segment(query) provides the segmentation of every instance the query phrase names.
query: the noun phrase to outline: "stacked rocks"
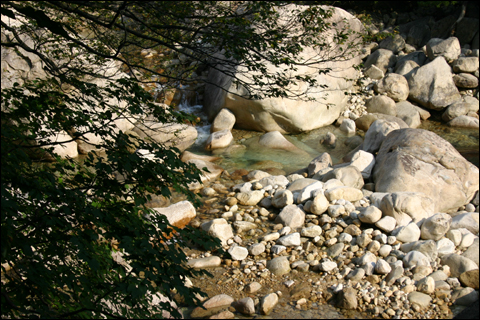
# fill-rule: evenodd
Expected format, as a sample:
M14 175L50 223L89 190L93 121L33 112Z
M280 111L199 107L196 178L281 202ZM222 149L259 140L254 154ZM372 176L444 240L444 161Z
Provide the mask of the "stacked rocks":
M478 46L472 50L462 37L463 49L460 41L456 36L445 39L439 38L432 38L426 42L424 33L414 32L424 18L399 26L401 33L377 43L371 43L364 49L372 54L365 56L364 63L363 76L358 82L359 86L358 90L351 93L348 110L344 111L338 122L343 124L343 118L355 120L357 127L365 126L365 115L370 114L378 119L385 115L401 119L411 128L416 128L421 124L421 120L426 120L430 115L428 110L441 111L443 119L449 126L479 128L478 112L479 108L478 94L479 56Z

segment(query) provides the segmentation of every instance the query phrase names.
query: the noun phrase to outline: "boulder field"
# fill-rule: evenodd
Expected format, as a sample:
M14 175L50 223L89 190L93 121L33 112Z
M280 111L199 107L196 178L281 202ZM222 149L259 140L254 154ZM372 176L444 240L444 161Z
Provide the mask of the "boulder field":
M212 281L229 282L215 291L227 301L219 307L194 310L192 316L231 316L236 312L249 316L274 313L280 301L288 301L301 310L329 303L343 309L389 318L396 316L448 318L451 305L468 305L478 299L479 170L467 161L445 140L426 130L405 128L393 130L384 137L376 154L362 150L356 151L351 162L333 165L327 152L313 159L309 166L289 175L272 175L260 170L253 170L239 177L225 171L216 178L192 187L202 196L204 204L193 218L189 209L185 212L192 226L200 228L221 240L225 254L197 251L189 255L188 265L197 268L223 269L223 276ZM290 287L296 283L304 288L301 295L293 296ZM298 274L306 274L310 282L295 283ZM179 220L178 207L172 209ZM373 124L369 130L376 130ZM269 292L274 287L279 290Z

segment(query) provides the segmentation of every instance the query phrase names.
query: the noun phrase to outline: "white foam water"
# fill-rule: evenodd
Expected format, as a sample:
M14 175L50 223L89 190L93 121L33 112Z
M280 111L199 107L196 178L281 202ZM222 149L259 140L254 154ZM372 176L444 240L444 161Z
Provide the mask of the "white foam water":
M210 134L211 123L208 122L208 118L206 114L202 111L203 105L196 105L190 106L187 101L183 101L178 105L178 110L186 113L195 115L201 119L199 123L194 127L197 131L198 135L194 145L196 147L203 146L208 138Z

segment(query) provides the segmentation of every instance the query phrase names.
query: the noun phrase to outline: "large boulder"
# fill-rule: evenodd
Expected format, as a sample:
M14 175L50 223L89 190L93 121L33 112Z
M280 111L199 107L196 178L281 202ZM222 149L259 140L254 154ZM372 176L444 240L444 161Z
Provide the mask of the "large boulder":
M261 136L260 137L258 143L263 147L273 149L278 149L283 150L300 153L305 153L305 152L286 139L279 131L271 131L273 132L268 132Z
M132 131L138 134L143 140L152 140L160 144L164 144L166 146L174 146L182 151L193 145L198 135L197 130L190 125L177 123L163 123L147 120L136 124Z
M385 195L380 202L380 208L384 215L394 217L396 221L396 226L404 226L408 224L412 221L416 223L422 223L424 219L431 217L435 211L435 205L430 197L420 192L395 192Z
M435 212L451 212L468 203L474 196L479 187L479 169L468 161L448 142L434 133L420 129L400 129L391 132L385 139L377 155L373 176L377 192L397 192L402 191L423 192L435 202Z
M324 62L320 62L313 65L298 65L296 71L292 71L291 76L302 75L309 75L317 80L318 85L328 85L328 90L310 90L304 98L314 98L315 102L304 99L268 98L257 100L246 99L248 92L243 86L233 83L231 76L224 73L218 68L210 70L205 90L204 109L211 121L222 108L227 108L233 112L236 118L236 127L242 129L260 131L300 132L310 130L328 125L334 122L345 108L348 100L344 93L350 89L353 83L347 79L358 78L358 71L353 67L361 62L361 55L351 53L361 47L359 43L360 39L355 33L363 32L363 27L360 21L343 9L327 7L333 9L333 15L327 22L336 24L318 36L325 40L326 45L319 49L306 46L301 54L295 57L299 60L314 60L321 57ZM307 7L290 4L276 9L280 16L279 23L288 23L293 12L297 10L304 11ZM259 72L252 72L241 66L234 70L224 70L242 81L251 82L253 77L262 76ZM353 34L345 42L346 46L334 44L334 38L337 33L347 30L352 30ZM308 87L307 83L296 81L297 85L285 88L299 94L303 94ZM284 73L284 66L277 67L266 61L262 61L268 73ZM317 71L326 68L332 69L328 74L322 74Z
M408 79L409 90L409 99L414 101L429 109L436 110L441 110L453 103L461 99L460 94L453 80L452 75L451 68L443 57L439 56L429 63L413 71Z

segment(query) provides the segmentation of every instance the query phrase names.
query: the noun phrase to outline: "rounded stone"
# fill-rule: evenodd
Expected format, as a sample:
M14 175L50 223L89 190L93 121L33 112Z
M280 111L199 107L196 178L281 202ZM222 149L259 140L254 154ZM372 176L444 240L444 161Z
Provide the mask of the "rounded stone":
M267 267L270 271L272 273L277 276L280 276L289 273L291 269L290 264L287 258L288 257L281 256L283 257L277 257L267 262Z

